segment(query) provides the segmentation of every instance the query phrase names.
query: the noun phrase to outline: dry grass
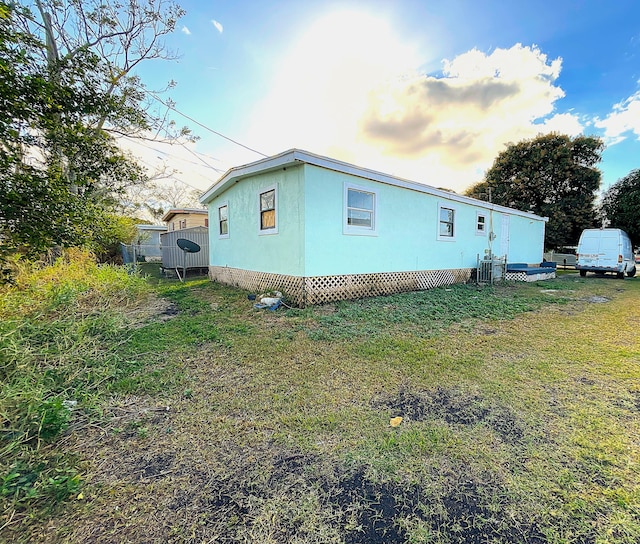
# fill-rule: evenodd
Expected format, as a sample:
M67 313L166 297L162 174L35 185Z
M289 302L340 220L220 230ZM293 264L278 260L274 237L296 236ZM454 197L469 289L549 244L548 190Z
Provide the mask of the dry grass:
M24 516L0 532L8 541L59 542L252 542L279 543L520 542L543 543L595 542L630 543L640 540L640 345L635 335L640 321L640 280L566 277L536 285L504 285L493 290L464 287L277 313L255 311L243 293L201 281L159 284L160 293L178 310L138 325L124 349L146 362L103 403L103 418L64 435L62 447L82 461L83 494L41 522ZM404 417L397 429L388 424L393 416ZM154 378L158 366L166 371Z

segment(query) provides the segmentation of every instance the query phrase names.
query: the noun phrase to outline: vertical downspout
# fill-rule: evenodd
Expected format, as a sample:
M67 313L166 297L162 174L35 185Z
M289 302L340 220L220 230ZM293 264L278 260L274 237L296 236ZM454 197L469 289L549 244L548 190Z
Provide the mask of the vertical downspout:
M490 216L488 240L489 255L491 259L493 259L492 248L492 243L494 235L493 226L493 208L492 203L491 186L488 189L488 199L490 206Z

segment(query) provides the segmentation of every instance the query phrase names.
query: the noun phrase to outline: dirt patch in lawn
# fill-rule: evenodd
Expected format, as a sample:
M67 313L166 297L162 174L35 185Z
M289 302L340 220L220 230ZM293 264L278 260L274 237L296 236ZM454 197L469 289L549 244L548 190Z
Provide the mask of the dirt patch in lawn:
M585 299L587 303L600 304L610 302L611 299L603 296L594 295L596 296L592 296Z
M401 388L396 396L379 399L374 404L389 409L392 416L400 416L411 421L422 421L430 419L439 419L453 425L473 425L484 423L494 430L505 442L515 443L521 441L524 435L524 426L517 416L508 408L487 400L476 393L472 393L453 388L438 387L430 391L411 391L406 388Z
M163 322L173 318L179 315L179 308L175 303L155 295L148 295L145 300L138 302L135 307L127 307L122 310L129 323L130 328L140 328L152 322Z

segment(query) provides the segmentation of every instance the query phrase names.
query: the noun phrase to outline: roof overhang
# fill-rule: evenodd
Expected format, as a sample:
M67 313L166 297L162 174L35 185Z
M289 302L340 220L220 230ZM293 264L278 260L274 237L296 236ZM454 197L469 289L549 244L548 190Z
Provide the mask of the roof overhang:
M203 215L207 215L208 213L207 209L184 208L173 208L168 210L165 214L161 219L162 221L166 222L176 215L182 214L189 215L187 214Z
M526 212L490 203L423 184L390 175L298 149L291 149L280 154L230 169L201 196L200 203L206 205L233 185L246 177L295 165L307 164L316 166L390 185L432 195L445 200L473 205L490 210L517 215L547 222L549 218L539 216L530 212Z
M157 225L141 224L137 224L136 227L139 230L149 230L166 231L167 228L166 225Z

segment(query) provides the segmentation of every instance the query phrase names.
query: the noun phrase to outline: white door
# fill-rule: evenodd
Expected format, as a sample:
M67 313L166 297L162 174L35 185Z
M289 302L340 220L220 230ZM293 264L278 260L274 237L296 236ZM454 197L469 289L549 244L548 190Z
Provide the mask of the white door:
M510 216L506 215L502 215L501 225L500 240L500 250L499 257L508 256L509 252L509 234L510 220Z

